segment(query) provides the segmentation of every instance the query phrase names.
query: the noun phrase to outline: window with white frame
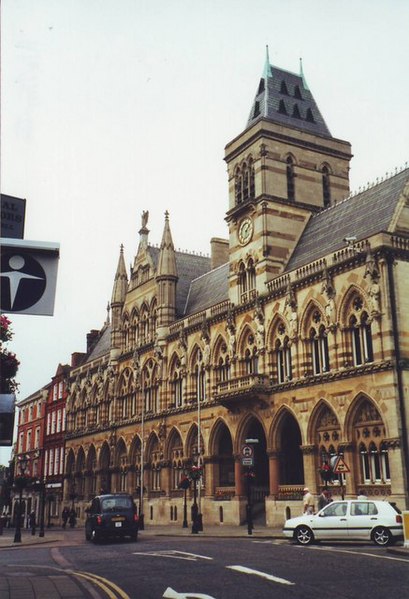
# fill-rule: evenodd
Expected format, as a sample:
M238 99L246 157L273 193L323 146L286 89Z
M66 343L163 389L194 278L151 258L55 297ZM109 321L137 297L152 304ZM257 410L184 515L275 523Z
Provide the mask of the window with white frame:
M54 434L56 431L56 412L55 409L52 413L51 422L51 434Z
M54 475L58 475L59 473L60 452L60 448L58 447L56 448L55 448L54 467Z
M51 426L51 414L52 413L48 412L47 417L46 432L48 436L50 434Z
M62 419L62 411L60 408L57 412L57 422L56 431L57 433L61 431Z
M362 297L356 293L351 303L351 312L348 323L350 334L352 354L353 364L357 366L367 363L374 362L371 326L371 322L367 312L363 309L364 305Z
M53 387L53 401L56 401L58 397L58 384L55 384Z
M63 381L62 381L58 383L58 399L62 399L63 395Z
M50 449L49 452L49 463L48 474L50 477L53 473L54 463L54 449Z

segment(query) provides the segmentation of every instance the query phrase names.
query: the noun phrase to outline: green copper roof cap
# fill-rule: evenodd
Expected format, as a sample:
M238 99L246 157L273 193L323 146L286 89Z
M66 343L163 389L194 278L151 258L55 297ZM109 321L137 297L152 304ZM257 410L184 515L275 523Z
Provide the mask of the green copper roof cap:
M300 56L299 62L300 60L300 75L302 79L304 87L307 90L309 90L309 88L306 82L305 76L304 75L302 62L302 58Z

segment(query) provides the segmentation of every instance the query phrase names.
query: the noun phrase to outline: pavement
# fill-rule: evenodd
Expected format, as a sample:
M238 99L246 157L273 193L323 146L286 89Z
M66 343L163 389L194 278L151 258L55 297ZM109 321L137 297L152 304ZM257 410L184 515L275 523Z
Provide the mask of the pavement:
M39 537L38 532L33 536L30 530L25 529L21 531L21 542L14 543L14 529L4 529L0 539L0 560L3 552L7 552L10 562L7 567L3 567L0 573L0 599L86 599L123 599L128 596L109 581L86 572L79 572L71 569L70 565L59 551L60 547L85 544L83 527L62 529L57 526L46 530L43 538ZM191 528L183 528L179 525L148 526L140 533L140 540L152 537L184 537L225 538L284 539L281 529L273 529L260 525L256 525L252 535L248 535L247 527L223 525L215 526L204 526L204 530L196 535L192 535ZM17 552L33 546L42 546L51 548L53 558L51 565L37 568L13 566L13 554ZM388 552L409 557L409 547L404 547L402 541L386 549Z

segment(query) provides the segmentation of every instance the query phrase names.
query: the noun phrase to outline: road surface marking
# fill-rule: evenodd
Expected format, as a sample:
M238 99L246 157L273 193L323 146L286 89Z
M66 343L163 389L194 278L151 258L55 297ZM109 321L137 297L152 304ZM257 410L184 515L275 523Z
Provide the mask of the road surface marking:
M174 590L169 586L164 593L163 598L168 599L215 599L215 598L206 594L196 593L197 592L189 593L179 593Z
M352 550L348 550L336 549L332 547L311 547L310 545L309 549L321 551L329 551L333 552L344 553L354 555L365 556L388 560L396 561L400 561L404 562L409 563L409 560L404 558L394 557L388 556L369 553L356 551Z
M111 581L98 575L86 572L80 572L72 570L68 571L73 575L78 577L82 577L92 582L97 585L107 594L110 599L118 599L119 596L122 599L130 599L130 597L119 587Z
M197 554L196 554L174 550L162 550L164 551L148 552L134 552L133 555L143 555L157 557L161 557L175 559L179 559L189 561L196 561L199 559L209 560L213 560L213 558Z
M238 566L225 566L230 569L241 572L252 575L256 575L271 581L283 584L290 585L296 584L285 579L268 574L257 570L251 569L247 567L236 565Z

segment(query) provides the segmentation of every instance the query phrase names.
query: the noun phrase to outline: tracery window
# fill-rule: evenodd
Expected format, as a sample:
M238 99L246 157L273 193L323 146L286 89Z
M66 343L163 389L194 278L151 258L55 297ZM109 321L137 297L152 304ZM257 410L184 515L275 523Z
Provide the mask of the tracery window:
M248 334L244 344L244 354L243 358L244 372L246 375L257 374L258 372L258 353L254 335L252 333Z
M196 353L196 360L195 360L193 376L194 380L195 394L198 402L202 402L206 400L206 371L205 366L203 362L203 357L202 353L199 349Z
M277 383L281 384L292 379L292 361L290 340L288 336L285 324L281 321L276 325L275 336L273 342L274 351L273 352L273 377Z
M356 294L351 303L352 311L348 322L350 334L350 339L353 363L356 366L373 361L373 350L371 324L368 314L363 308L364 303L362 297L358 294Z
M157 439L152 447L151 458L151 487L152 491L159 491L161 488L161 460L159 448L159 443Z
M360 407L356 415L354 422L354 436L356 440L361 460L361 482L364 484L383 484L391 482L388 446L385 440L385 428L379 412L372 402L365 400Z
M242 260L239 265L238 280L239 296L241 303L245 303L249 301L255 297L256 293L256 271L255 267L254 260L250 257L247 262L247 266Z
M222 382L226 381L230 379L230 367L231 369L229 354L228 356L226 343L222 343L220 350L220 353L215 371L216 375L216 383Z
M181 407L185 403L184 394L184 378L180 361L178 357L174 362L170 377L171 395L172 403L174 407Z
M159 384L157 376L157 369L155 363L151 358L143 369L142 378L142 384L144 400L144 406L145 412L156 412L160 411L159 398Z
M255 173L253 160L250 157L247 161L243 162L241 166L236 168L235 175L235 197L236 205L255 197Z
M179 435L175 435L171 448L171 455L170 455L172 466L171 487L173 490L177 490L184 473L183 458L183 451L182 442Z
M312 372L314 375L329 371L329 354L327 333L325 327L322 323L322 316L319 310L315 310L312 315L311 322L312 325L309 332L310 350Z

